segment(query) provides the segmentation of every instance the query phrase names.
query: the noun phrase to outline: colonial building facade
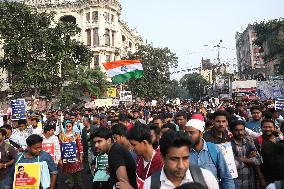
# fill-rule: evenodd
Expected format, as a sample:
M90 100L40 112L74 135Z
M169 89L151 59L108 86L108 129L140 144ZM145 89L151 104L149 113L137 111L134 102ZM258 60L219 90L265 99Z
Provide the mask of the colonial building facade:
M61 22L71 22L76 24L81 29L81 33L76 38L77 40L82 42L89 47L94 54L93 59L89 66L92 68L99 66L104 71L103 63L111 61L119 60L128 54L128 52L135 52L139 45L143 44L143 41L141 37L135 29L131 29L126 22L122 21L120 17L122 9L118 0L23 0L23 2L37 12L45 12L54 14L54 24ZM2 84L0 91L4 91L9 88L8 83L5 81L7 77L7 71L0 69L0 81ZM0 57L3 57L3 50L0 46Z
M92 68L96 66L102 67L102 63L112 61L119 60L129 52L135 52L138 46L143 43L142 38L138 35L137 31L129 28L126 22L122 21L120 17L122 9L118 0L42 0L26 0L23 2L39 12L55 13L55 22L71 22L76 23L81 30L81 34L77 36L77 40L82 42L91 48L94 54L94 58L90 66Z

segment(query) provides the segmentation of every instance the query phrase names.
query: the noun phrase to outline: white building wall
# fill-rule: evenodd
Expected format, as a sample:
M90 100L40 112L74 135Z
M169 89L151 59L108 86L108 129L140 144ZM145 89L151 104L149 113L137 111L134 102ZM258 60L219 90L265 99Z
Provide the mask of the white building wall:
M99 55L99 66L104 70L102 63L106 62L107 57L110 56L110 61L119 60L124 56L126 56L128 51L135 52L136 50L136 44L142 45L143 41L136 31L129 28L126 22L123 22L120 18L121 10L121 6L118 0L92 0L81 2L75 0L71 1L59 0L60 1L52 0L48 1L44 0L26 0L25 3L34 8L40 12L55 12L55 22L59 22L61 17L69 15L76 18L76 23L81 30L81 33L77 36L77 40L82 42L87 45L87 34L86 30L89 29L91 30L91 43L90 47L94 54L95 55ZM94 32L94 28L98 28L99 40L99 46L94 46L93 42ZM108 46L105 45L105 29L110 29L110 45ZM98 11L98 21L96 22L92 20L92 14L94 11ZM114 45L112 45L112 31L116 32L115 33ZM86 16L90 12L90 22L87 21ZM109 14L109 19L108 21L105 19L106 13ZM126 39L124 43L122 40L122 35L124 35ZM93 61L90 65L91 69L95 66ZM132 45L132 48L129 47L129 41ZM112 15L114 16L113 21L112 20Z

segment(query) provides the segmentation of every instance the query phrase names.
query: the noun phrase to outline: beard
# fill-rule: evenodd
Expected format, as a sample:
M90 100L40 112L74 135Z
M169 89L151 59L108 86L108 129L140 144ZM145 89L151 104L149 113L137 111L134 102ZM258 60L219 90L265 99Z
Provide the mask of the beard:
M194 143L195 148L197 146L201 143L201 137L199 135L198 137L194 142L193 140Z

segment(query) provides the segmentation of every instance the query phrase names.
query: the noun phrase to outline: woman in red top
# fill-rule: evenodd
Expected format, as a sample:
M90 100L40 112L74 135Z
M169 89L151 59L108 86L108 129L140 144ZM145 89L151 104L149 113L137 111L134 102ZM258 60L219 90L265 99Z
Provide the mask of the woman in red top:
M83 168L83 146L82 146L80 134L76 133L73 132L73 125L71 121L67 120L65 123L65 127L66 131L61 133L60 134L59 138L61 149L62 151L62 147L63 143L74 142L76 143L76 158L72 161L64 161L60 160L58 165L61 165L63 174L67 174L68 178L69 188L73 188L76 184L77 185L81 186L81 172ZM62 153L61 152L63 158L63 151Z

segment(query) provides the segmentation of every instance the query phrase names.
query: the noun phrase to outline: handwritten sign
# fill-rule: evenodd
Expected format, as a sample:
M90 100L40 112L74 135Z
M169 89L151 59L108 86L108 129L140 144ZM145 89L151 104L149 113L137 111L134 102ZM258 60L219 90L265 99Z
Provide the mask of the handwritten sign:
M231 174L233 178L237 178L238 176L237 168L236 167L235 163L234 156L231 143L230 142L228 143L216 144L217 146L221 151L224 156L224 158Z
M48 153L52 156L53 160L55 160L55 148L54 143L42 143L42 150Z
M25 100L23 99L18 99L14 100L11 100L12 117L12 120L26 119L25 114Z
M40 163L20 163L16 165L16 167L14 175L14 179L13 188L16 189L39 189L40 185Z
M73 163L77 161L77 156L76 151L77 153L76 144L75 142L64 142L66 143L62 143L62 151L63 163Z

